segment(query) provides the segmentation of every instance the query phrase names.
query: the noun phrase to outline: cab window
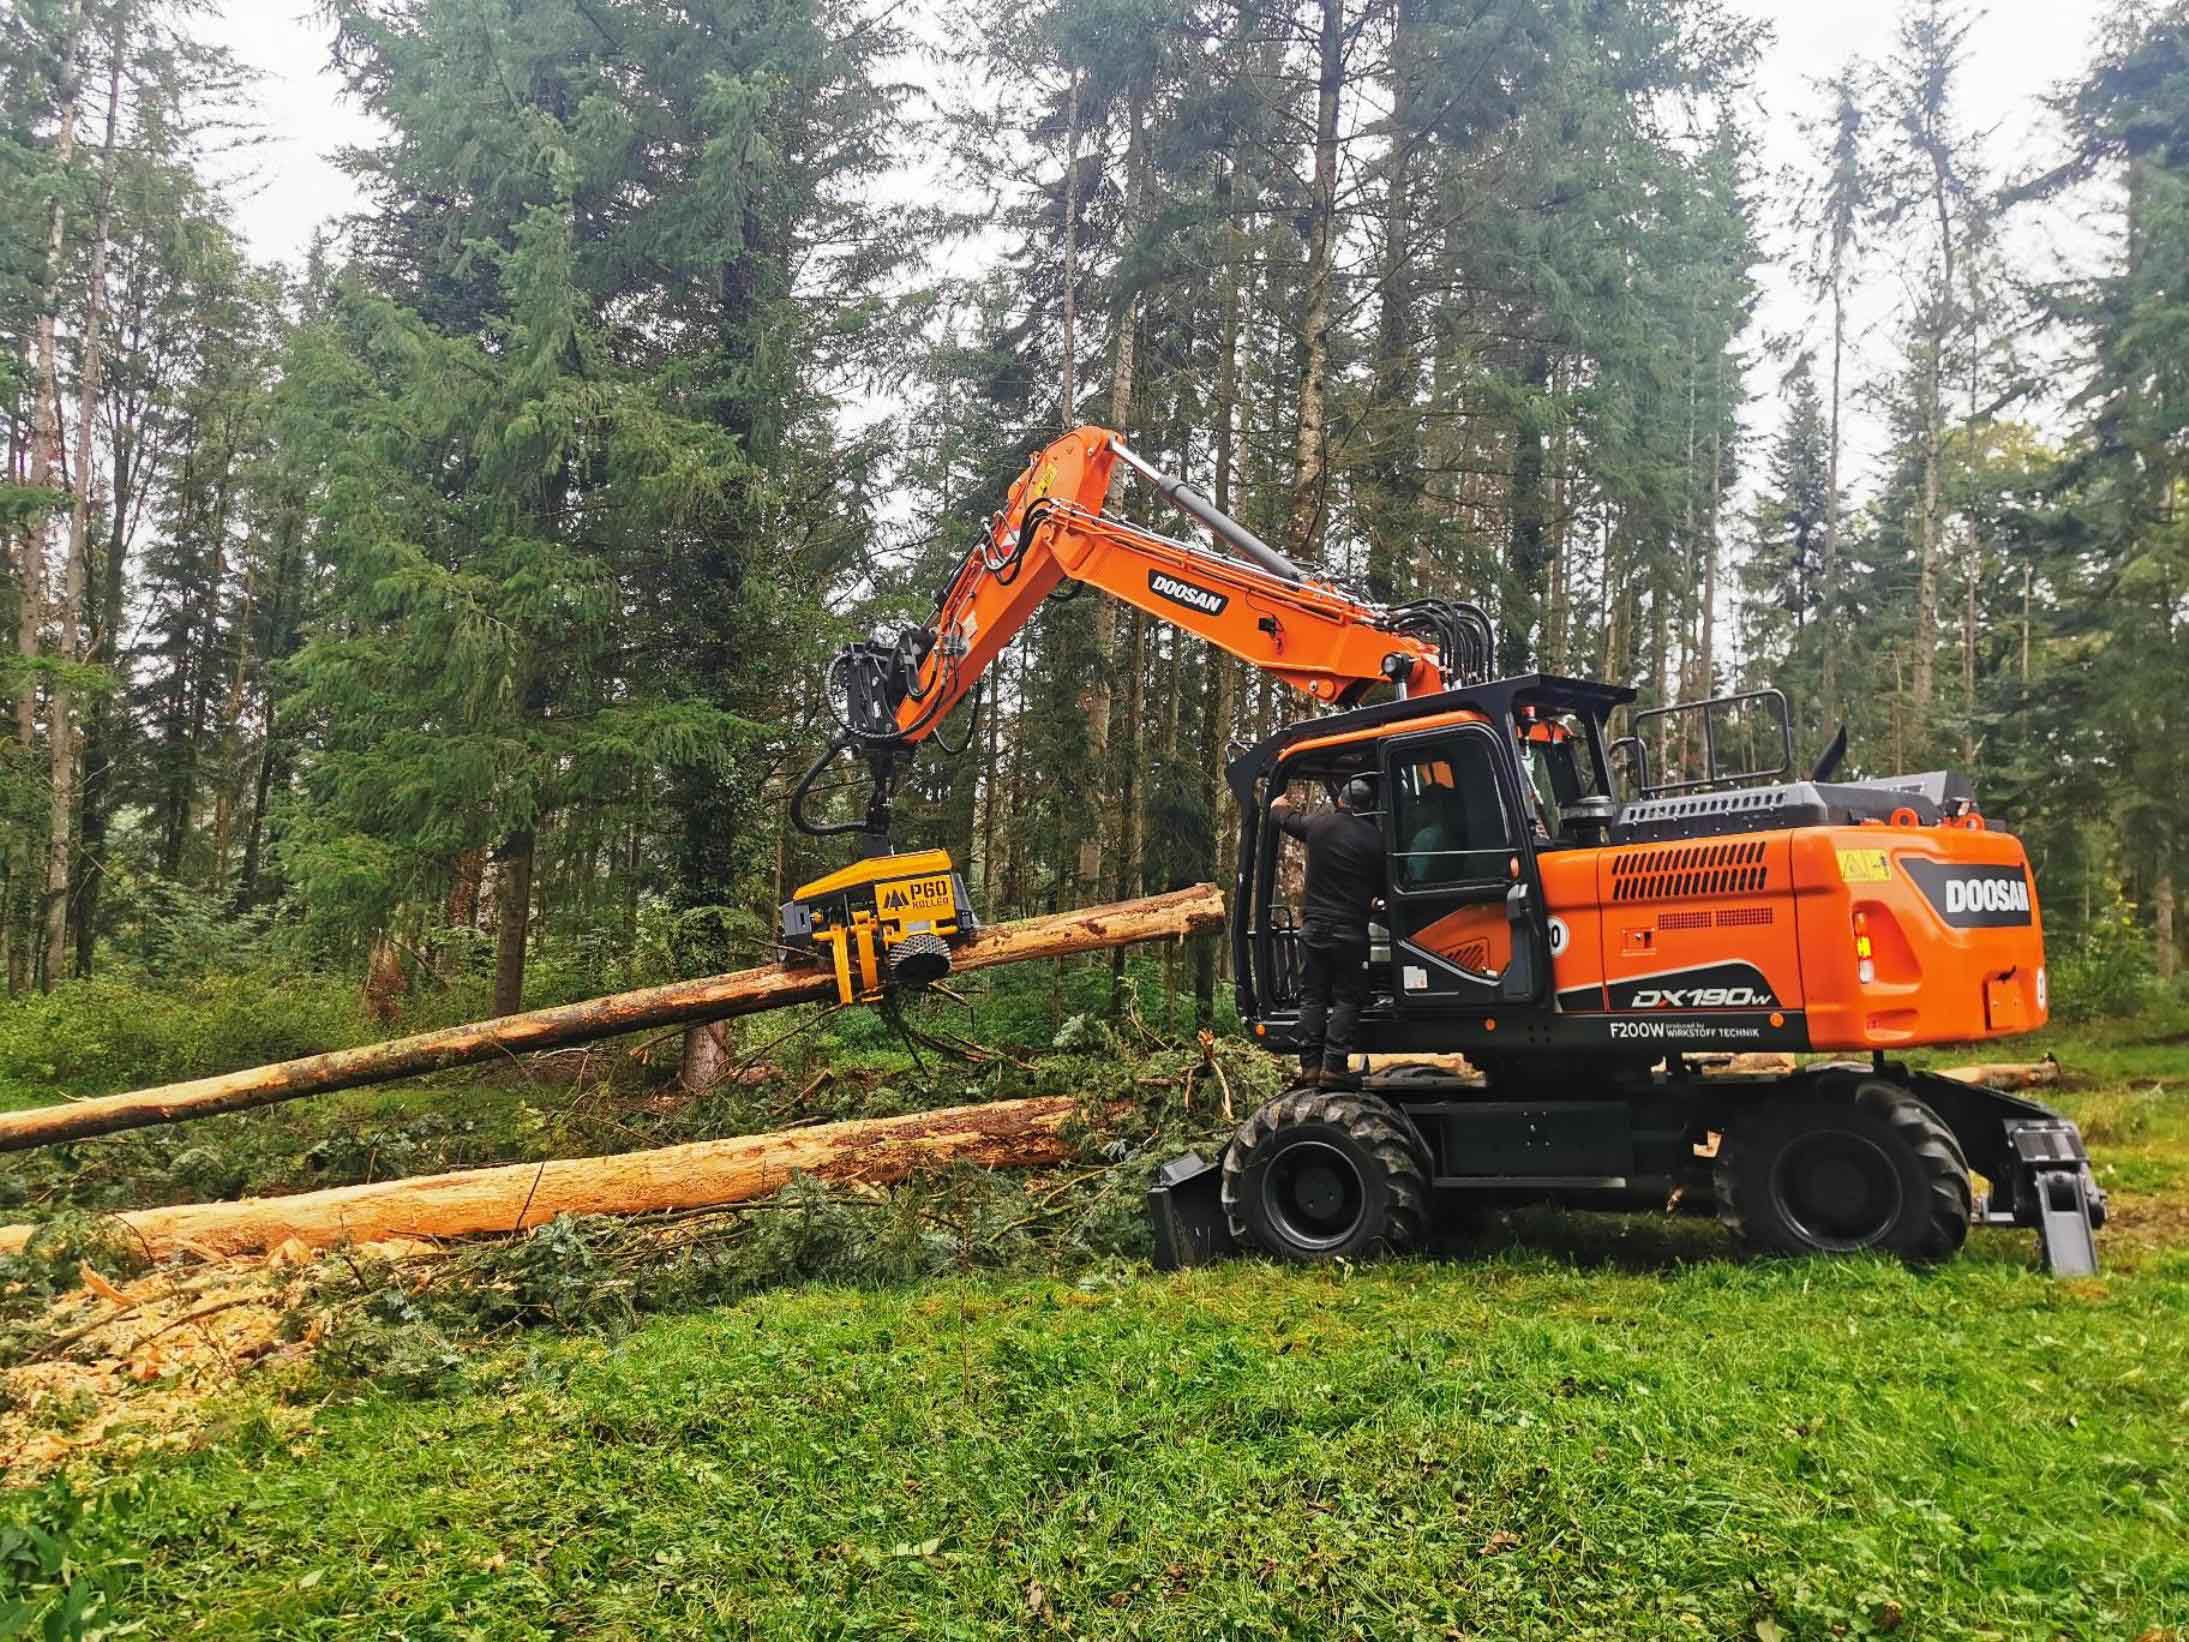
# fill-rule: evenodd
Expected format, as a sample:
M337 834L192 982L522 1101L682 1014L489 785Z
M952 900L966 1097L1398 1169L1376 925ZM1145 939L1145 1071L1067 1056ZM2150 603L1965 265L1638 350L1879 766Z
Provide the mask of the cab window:
M1402 891L1505 880L1513 848L1513 829L1497 783L1492 740L1487 735L1463 735L1408 754L1395 770L1393 805L1395 851L1393 880Z
M1556 838L1561 835L1560 812L1566 807L1596 793L1595 773L1582 726L1570 715L1547 715L1526 720L1518 729L1517 754L1535 806L1538 841Z

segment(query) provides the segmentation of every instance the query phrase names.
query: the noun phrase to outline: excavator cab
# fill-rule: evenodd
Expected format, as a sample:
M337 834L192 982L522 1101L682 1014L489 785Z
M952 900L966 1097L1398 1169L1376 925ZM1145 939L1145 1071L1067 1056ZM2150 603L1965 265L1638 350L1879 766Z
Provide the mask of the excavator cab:
M1588 683L1540 676L1469 687L1296 726L1236 760L1230 772L1244 818L1235 947L1242 1002L1258 1038L1271 1048L1290 1048L1298 1001L1298 933L1289 900L1298 883L1297 846L1274 827L1267 805L1286 790L1335 786L1359 773L1378 776L1388 867L1383 912L1372 932L1373 998L1362 1019L1362 1048L1368 1052L1448 1051L1457 1024L1476 1035L1515 1031L1526 1042L1531 1017L1549 1012L1556 959L1572 932L1547 906L1541 870L1553 852L1603 840L1614 811L1605 738L1607 715L1633 694Z

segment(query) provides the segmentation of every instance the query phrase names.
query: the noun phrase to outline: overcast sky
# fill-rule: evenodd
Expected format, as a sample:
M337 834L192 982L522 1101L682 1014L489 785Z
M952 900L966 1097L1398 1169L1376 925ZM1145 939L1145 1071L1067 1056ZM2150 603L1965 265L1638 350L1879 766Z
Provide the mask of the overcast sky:
M354 204L354 190L329 159L336 147L374 141L375 125L343 100L339 80L328 67L328 31L305 0L228 0L206 30L263 73L262 110L268 144L256 152L250 192L237 205L237 217L257 257L298 259L316 224ZM1978 130L1992 130L1995 163L2011 169L2021 155L2037 161L2051 145L2038 97L2085 62L2098 9L2096 0L1993 0L1973 30L1962 97L1967 121ZM1810 79L1830 73L1852 53L1881 58L1891 50L1897 6L1890 0L1730 0L1736 8L1774 25L1775 38L1761 70L1758 92L1766 162L1773 170L1803 158L1798 119L1818 106ZM1765 269L1760 327L1765 335L1802 329L1807 302L1781 270ZM1849 371L1857 379L1878 362L1888 324L1881 292L1861 318L1872 332ZM1776 371L1758 367L1750 386L1764 401L1751 412L1750 426L1761 434L1775 425L1776 410L1767 397ZM2028 226L2029 257L2050 254L2040 227ZM1857 448L1874 451L1877 441L1857 434Z

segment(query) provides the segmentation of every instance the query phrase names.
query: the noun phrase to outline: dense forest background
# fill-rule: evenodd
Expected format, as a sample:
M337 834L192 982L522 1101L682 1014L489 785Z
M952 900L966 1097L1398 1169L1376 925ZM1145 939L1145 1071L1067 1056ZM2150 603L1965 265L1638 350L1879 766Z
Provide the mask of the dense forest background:
M0 971L16 995L111 972L316 971L359 979L387 1013L407 989L470 976L500 1010L629 978L760 960L772 905L827 854L785 830L787 788L828 735L819 664L846 637L917 617L1031 449L1080 420L1110 424L1294 556L1387 596L1470 597L1495 614L1505 663L1634 683L1647 704L1772 683L1788 692L1804 763L1845 723L1862 773L1959 766L2036 859L2054 954L2125 995L2175 973L2189 771L2189 5L2120 0L2040 123L1982 133L1965 116L1967 10L1909 0L1889 57L1821 65L1806 109L1759 107L1757 27L1713 0L1058 0L913 14L872 0L328 0L324 29L344 81L392 140L345 158L368 202L291 267L254 264L217 183L250 140L248 76L198 38L187 0L17 0L0 19L0 523L12 572L0 585ZM1053 600L996 672L962 758L918 766L907 833L957 850L984 916L1062 907L1226 873L1223 747L1311 709L1166 628L1093 598ZM1793 335L1756 324L1758 274L1777 253L1812 301ZM1784 175L1758 161L1761 121L1802 120L1808 163ZM2034 220L2071 223L2079 254L2039 270L2014 250ZM1850 454L1855 425L1887 430L1882 464Z

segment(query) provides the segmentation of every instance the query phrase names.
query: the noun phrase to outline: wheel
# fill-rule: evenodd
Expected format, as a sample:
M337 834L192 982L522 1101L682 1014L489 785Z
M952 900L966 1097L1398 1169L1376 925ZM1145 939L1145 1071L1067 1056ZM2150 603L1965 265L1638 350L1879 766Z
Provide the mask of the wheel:
M1826 1083L1808 1094L1769 1101L1742 1115L1725 1130L1714 1166L1713 1187L1719 1220L1745 1250L1775 1254L1844 1253L1875 1249L1916 1261L1943 1260L1963 1246L1972 1217L1972 1196L1967 1162L1957 1140L1932 1110L1901 1087L1874 1077Z
M1392 1105L1372 1095L1322 1092L1285 1093L1264 1104L1242 1124L1224 1154L1222 1199L1233 1233L1278 1258L1300 1261L1351 1258L1412 1247L1423 1233L1428 1195L1425 1168L1407 1128Z

